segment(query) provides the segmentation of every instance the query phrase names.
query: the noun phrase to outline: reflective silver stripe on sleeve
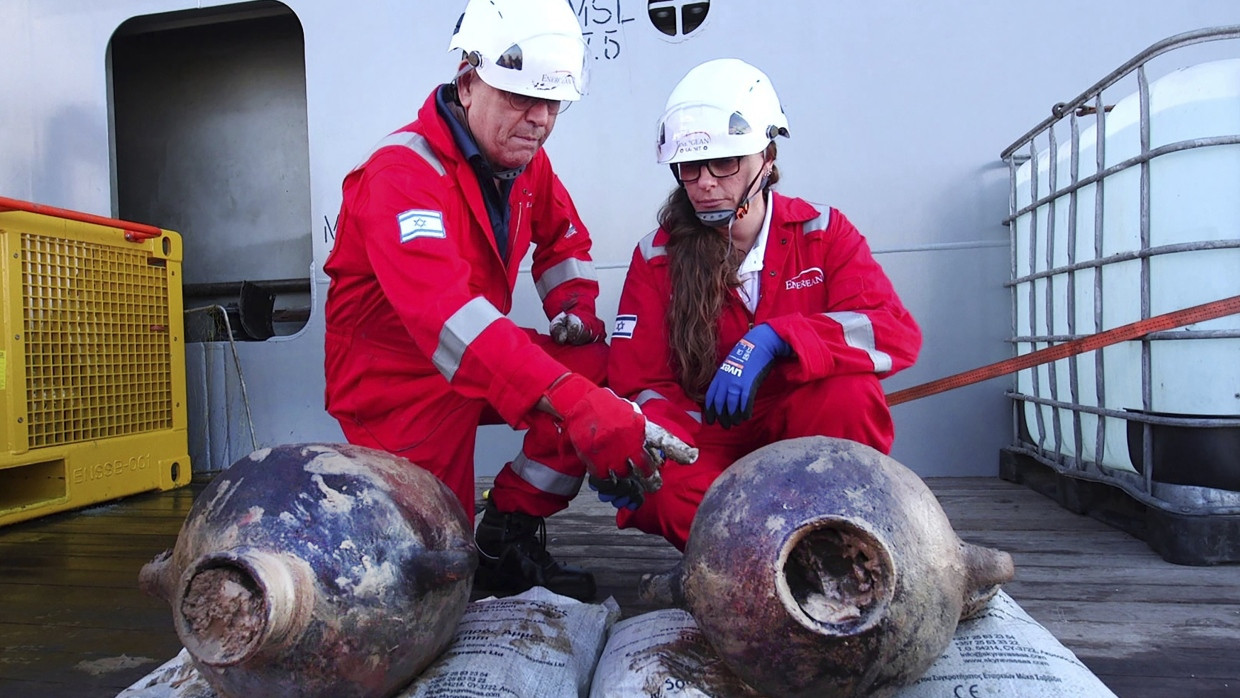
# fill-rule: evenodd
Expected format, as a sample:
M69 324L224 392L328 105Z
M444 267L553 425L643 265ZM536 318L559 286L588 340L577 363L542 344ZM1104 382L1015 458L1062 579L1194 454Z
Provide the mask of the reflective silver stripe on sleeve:
M831 213L830 207L823 205L811 203L814 208L825 212L813 219L804 223L802 229L802 234L807 234L813 231L826 230L830 223Z
M643 237L639 243L639 248L644 259L648 262L656 257L666 255L666 246L655 246L653 242L657 230Z
M823 314L841 325L843 329L845 342L849 346L866 352L871 358L876 373L882 373L890 371L892 367L892 358L884 352L877 350L873 326L868 316L864 314L855 312L830 312Z
M381 149L390 146L406 147L419 155L441 176L445 175L446 171L444 167L432 150L424 136L414 132L401 132L388 135L380 141L376 145L363 161L363 165Z
M640 406L652 400L659 399L667 400L666 397L654 390L647 389L640 392L636 397L635 402ZM702 421L701 412L687 412L688 415L700 424Z
M566 497L574 497L579 491L583 478L567 475L554 470L546 465L527 458L524 453L519 453L510 465L513 472L523 480L539 490L545 492Z
M634 401L640 406L651 400L658 399L667 399L666 397L654 390L647 389L640 392Z
M578 279L594 281L598 280L594 265L591 261L575 259L566 259L545 271L540 278L536 280L536 289L543 300L553 289L566 282Z
M450 383L461 364L464 353L473 341L488 327L494 322L504 317L492 304L482 297L475 297L465 304L446 321L440 333L438 345L432 357L433 364Z

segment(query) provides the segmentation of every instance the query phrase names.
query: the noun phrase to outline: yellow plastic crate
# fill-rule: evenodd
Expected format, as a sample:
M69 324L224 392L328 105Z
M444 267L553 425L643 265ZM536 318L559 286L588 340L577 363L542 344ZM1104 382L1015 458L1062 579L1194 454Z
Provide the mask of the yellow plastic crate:
M164 490L188 484L192 474L188 455L180 236L174 232L0 198L0 526L149 490Z

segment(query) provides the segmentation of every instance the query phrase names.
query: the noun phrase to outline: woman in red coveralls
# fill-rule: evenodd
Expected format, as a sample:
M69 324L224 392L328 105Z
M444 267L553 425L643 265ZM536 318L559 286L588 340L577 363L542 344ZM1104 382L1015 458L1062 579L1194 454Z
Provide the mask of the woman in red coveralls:
M921 344L920 331L860 233L839 210L772 191L779 178L774 138L789 136L788 123L769 79L758 69L737 59L718 59L696 66L674 87L658 127L658 163L669 164L678 184L658 213L659 228L641 240L634 253L621 298L609 363L609 385L620 395L638 403L646 417L698 446L700 456L693 465L670 464L662 469L663 487L654 494L603 492L599 497L617 506L617 525L660 534L683 550L695 512L708 486L733 462L757 448L779 440L815 434L847 438L889 453L894 428L879 380L913 364Z

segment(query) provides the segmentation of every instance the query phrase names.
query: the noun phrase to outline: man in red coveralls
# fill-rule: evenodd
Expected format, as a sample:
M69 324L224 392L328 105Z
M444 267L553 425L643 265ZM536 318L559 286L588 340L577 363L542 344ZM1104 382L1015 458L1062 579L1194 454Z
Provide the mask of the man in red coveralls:
M635 405L596 385L605 379L609 346L595 308L598 286L590 255L591 238L542 147L562 110L584 94L587 53L578 21L565 0L470 0L448 47L463 55L455 80L432 91L413 122L382 140L366 161L345 177L335 246L324 267L331 280L326 303L326 405L350 442L398 454L435 474L454 491L468 513L473 511L475 433L480 423L493 413L515 428L528 428L521 452L498 473L476 533L481 562L476 581L484 588L515 593L535 585L588 601L595 594L591 573L556 562L545 549L544 518L566 507L579 488L586 469L575 452L591 453L591 473L625 472L629 462L643 462L645 420ZM550 324L550 336L518 326L508 319L519 263L533 245L532 273Z

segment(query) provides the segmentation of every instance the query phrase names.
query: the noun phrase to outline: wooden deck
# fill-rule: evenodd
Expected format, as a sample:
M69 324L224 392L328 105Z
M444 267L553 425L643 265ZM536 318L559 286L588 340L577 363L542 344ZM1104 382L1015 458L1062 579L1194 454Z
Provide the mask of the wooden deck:
M994 478L936 478L928 480L963 539L1009 551L1015 558L1018 578L1004 589L1087 665L1122 698L1215 697L1240 696L1240 566L1188 567L1167 563L1140 541L1087 517L1071 513L1031 489ZM112 696L181 650L165 603L142 595L135 586L139 568L156 554L172 545L201 483L173 492L143 495L89 509L0 528L0 696L35 698ZM583 493L567 511L548 520L549 545L559 558L593 569L600 583L600 599L613 595L627 616L653 610L636 600L635 585L641 574L669 568L679 554L660 539L614 528L608 508Z

